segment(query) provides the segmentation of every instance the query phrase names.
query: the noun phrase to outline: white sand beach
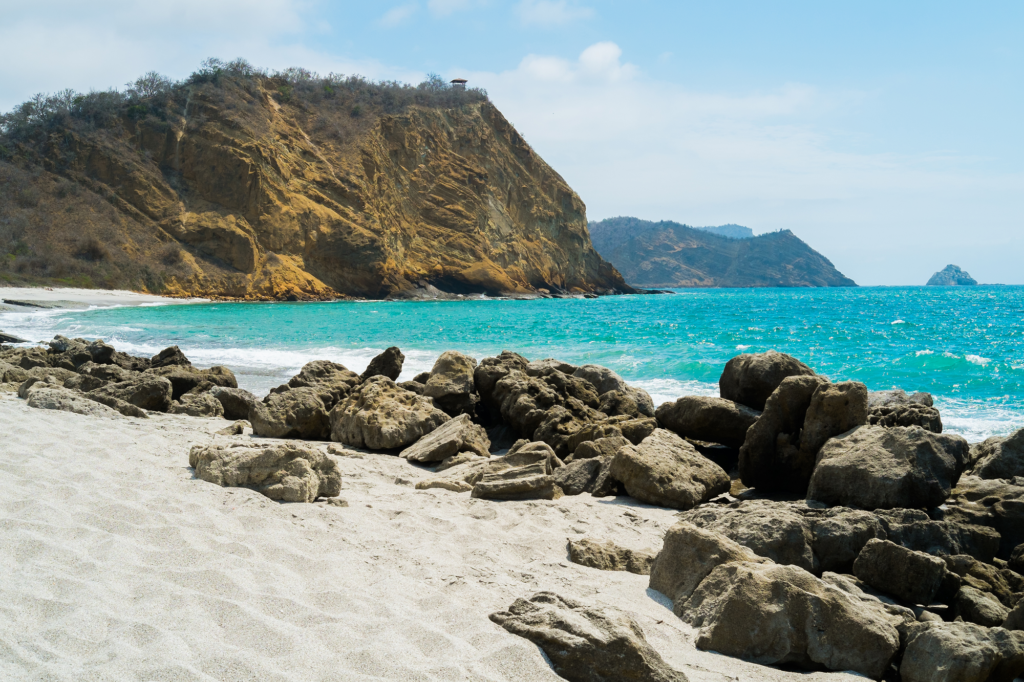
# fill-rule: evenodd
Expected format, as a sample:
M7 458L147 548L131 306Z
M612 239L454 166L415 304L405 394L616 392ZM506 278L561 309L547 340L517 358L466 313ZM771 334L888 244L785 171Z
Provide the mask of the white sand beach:
M68 288L17 287L0 287L0 301L7 300L52 305L59 308L62 304L101 307L163 304L182 304L208 301L208 299L194 298L187 299L173 298L140 293L124 290L108 290Z
M567 561L566 538L592 537L635 548L657 548L675 513L625 499L594 499L587 494L550 501L494 502L441 490L415 491L413 483L428 472L393 456L357 452L337 458L344 475L342 496L351 505L279 504L247 489L223 488L194 478L186 459L191 444L209 442L226 421L155 414L149 420L100 418L31 408L12 394L0 394L0 465L5 479L0 491L0 680L558 680L537 647L490 622L488 615L545 589L592 604L624 608L639 622L654 648L695 682L854 679L855 675L788 673L695 649L695 631L674 617L663 595L647 590L648 577L583 567Z

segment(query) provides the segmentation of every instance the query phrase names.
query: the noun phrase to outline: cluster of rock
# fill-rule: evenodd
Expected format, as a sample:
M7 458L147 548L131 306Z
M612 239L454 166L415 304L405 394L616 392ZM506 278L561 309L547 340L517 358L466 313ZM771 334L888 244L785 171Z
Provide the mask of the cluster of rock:
M722 372L719 397L686 396L655 408L650 397L605 367L528 359L507 351L480 362L452 350L440 356L431 371L397 383L405 357L390 347L360 375L329 361L312 362L261 401L239 389L226 368L195 369L175 347L147 360L125 356L104 343L56 338L48 348L0 351L0 380L19 382L18 392L34 406L144 416L144 409L248 420L259 440L193 447L189 458L198 478L218 484L248 486L276 500L306 502L339 494L342 476L333 460L308 441L332 441L398 456L433 471L415 485L496 500L555 499L565 495L629 495L642 502L681 510L660 552L637 552L590 540L570 544L570 559L588 567L650 574L650 586L671 598L676 616L699 629L696 646L764 664L855 671L876 679L898 674L905 681L1011 679L1024 669L1024 431L971 446L959 436L942 433L941 417L927 394L871 393L858 382L832 382L790 356L773 352L733 357ZM616 665L621 679L686 679L663 663L628 616L543 593L491 618L542 646L560 674L569 679L610 679Z

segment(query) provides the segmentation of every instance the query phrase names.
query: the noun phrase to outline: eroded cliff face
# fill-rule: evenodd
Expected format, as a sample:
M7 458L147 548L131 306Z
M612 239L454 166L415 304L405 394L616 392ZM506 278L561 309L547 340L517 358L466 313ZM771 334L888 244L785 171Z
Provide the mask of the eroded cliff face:
M404 112L363 121L345 136L331 133L309 106L283 101L269 84L245 88L229 84L192 93L179 114L119 121L117 126L88 131L64 130L39 147L41 167L104 198L116 209L115 234L104 241L159 273L161 293L251 299L417 296L428 284L448 293L526 293L538 290L609 293L631 291L617 271L596 253L589 238L584 204L563 179L540 158L491 103L483 101L448 109L409 106Z

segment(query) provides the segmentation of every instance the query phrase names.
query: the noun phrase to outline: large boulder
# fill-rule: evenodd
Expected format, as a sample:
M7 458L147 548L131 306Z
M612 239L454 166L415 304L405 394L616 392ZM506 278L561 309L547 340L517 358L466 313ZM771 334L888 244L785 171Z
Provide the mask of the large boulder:
M645 503L681 509L689 509L729 490L730 482L728 474L720 467L698 453L693 446L672 432L658 428L638 445L622 447L612 460L611 475L622 483L629 495Z
M164 377L169 380L172 386L172 399L177 400L183 395L194 389L203 382L209 382L213 385L233 388L237 388L237 381L233 373L228 368L221 366L214 366L208 369L201 370L191 366L177 365L173 364L147 370L143 375L148 376Z
M173 389L171 382L167 378L148 374L139 374L134 377L121 382L111 383L88 392L92 395L110 396L146 410L161 412L166 412L171 408Z
M919 426L935 433L942 433L943 427L939 411L933 407L915 403L886 405L870 408L868 415L868 424L890 428L897 427Z
M486 476L539 463L544 464L543 469L546 475L560 467L561 463L549 446L542 442L528 442L524 440L517 442L505 456L488 458L474 456L447 467L444 462L438 468L438 475L417 482L416 489L440 488L456 492L469 492Z
M962 437L945 434L937 434L918 427L894 427L862 426L827 442L819 453L807 493L808 498L834 505L855 506L865 509L890 508L931 508L942 504L950 494L966 464L970 446Z
M806 414L799 441L801 451L816 454L830 438L842 434L867 423L867 390L865 385L859 382L848 381L821 385L815 390Z
M954 614L964 621L988 627L1001 627L1011 611L991 595L968 585L962 585L956 595L954 605Z
M485 473L472 488L471 496L475 498L505 500L556 499L562 496L562 490L555 484L550 462L537 462L496 472Z
M757 420L761 413L743 405L721 398L694 396L684 396L673 402L667 402L658 407L655 416L662 427L670 430L685 438L722 444L738 448L743 444L748 430Z
M611 475L611 468L612 456L580 459L566 464L562 467L555 469L553 475L555 484L559 486L565 495L578 495L584 493L589 493L595 497L606 497L620 494L621 486Z
M330 412L331 440L356 447L372 449L393 449L407 447L448 421L450 416L436 407L432 399L403 389L386 377L376 375L356 388Z
M450 415L466 414L473 415L479 398L475 388L474 375L477 364L475 359L455 351L445 351L438 359L431 370L430 377L426 383L423 395L433 399L437 406Z
M681 615L683 606L703 580L718 566L733 562L772 563L767 559L761 558L748 548L742 546L719 533L703 529L686 522L678 522L666 532L662 549L655 558L651 566L649 587L662 593L673 602L675 615Z
M298 388L281 393L268 395L263 402L254 403L251 408L248 417L256 436L275 438L297 438L305 440L325 440L330 432L330 425L325 407L316 388Z
M539 376L545 373L549 369L554 369L568 375L572 375L578 368L578 367L556 359L550 358L529 362L525 370L528 376Z
M992 480L982 479L972 475L962 477L951 493L950 498L937 513L941 513L943 518L962 524L977 524L989 526L1000 534L998 556L1003 559L1009 559L1014 549L1024 542L1024 479L1017 477L1011 481L996 479Z
M572 682L686 682L687 678L683 673L673 670L647 642L639 625L625 613L610 607L589 607L549 592L540 592L529 600L517 599L507 611L491 614L490 619L513 634L526 638L542 649L557 675Z
M319 497L335 497L340 493L342 482L340 470L332 459L317 449L293 443L285 443L269 445L246 443L194 445L189 453L189 465L194 468L198 478L222 486L251 488L273 500L288 502L312 502Z
M610 541L601 542L587 538L577 540L570 540L568 544L570 562L600 570L619 571L625 571L640 575L649 575L656 555L652 550L639 551L619 546Z
M340 364L324 360L316 360L305 364L298 374L291 378L285 386L279 387L271 392L282 392L286 389L303 388L312 388L316 391L326 410L329 411L350 392L352 388L360 383L360 377Z
M947 572L945 562L940 558L908 549L887 540L872 539L865 544L853 565L853 574L876 589L910 604L928 605L938 592Z
M209 389L209 394L218 400L222 404L224 417L233 420L247 420L252 407L260 401L251 393L242 389L215 386Z
M166 348L150 359L150 368L158 368L174 366L191 367L191 363L177 345Z
M208 392L201 393L188 393L182 396L180 401L174 401L168 411L171 414L177 414L195 417L224 418L224 408L220 401Z
M977 590L995 599L1007 608L1013 608L1021 599L1024 592L1024 576L1009 568L1001 568L966 555L943 556L949 571L960 577L962 586Z
M396 382L402 371L405 357L398 347L389 347L372 359L365 370L360 376L360 380L365 380L371 377L380 375L384 376Z
M610 411L603 408L600 410L610 416L621 414L632 416L640 415L648 417L655 417L655 409L652 398L646 391L637 387L630 387L625 380L611 369L597 365L589 364L578 367L572 372L573 376L588 382L592 386L603 403L614 408ZM614 391L614 395L605 396Z
M83 415L116 418L121 418L121 414L111 408L87 398L82 393L43 381L34 383L25 393L28 406L34 408L70 412Z
M484 456L489 456L490 441L484 428L473 423L468 415L462 414L446 422L418 440L399 454L402 458L416 462L439 462L461 452L471 452Z
M794 566L732 562L719 565L704 579L681 608L683 620L698 628L696 647L766 665L791 665L804 668L853 671L874 679L881 679L899 649L900 639L892 618L882 606L863 601Z
M972 446L969 459L974 463L970 473L984 479L1011 479L1018 476L1024 476L1024 429L1020 429L1005 437L992 437L979 444Z
M815 392L829 382L824 378L811 375L798 375L784 378L768 399L760 418L749 429L739 455L739 471L744 484L759 490L801 493L805 491L814 467L817 451L811 452L800 449L800 440L808 410Z
M902 682L1010 682L1024 673L1024 639L1021 634L1000 628L988 628L965 622L926 622L909 626L906 638L905 650L899 669Z
M769 351L762 354L743 354L733 358L728 361L720 378L719 383L721 397L747 406L758 411L764 411L768 399L788 376L814 376L814 372L810 367L788 355L774 351Z

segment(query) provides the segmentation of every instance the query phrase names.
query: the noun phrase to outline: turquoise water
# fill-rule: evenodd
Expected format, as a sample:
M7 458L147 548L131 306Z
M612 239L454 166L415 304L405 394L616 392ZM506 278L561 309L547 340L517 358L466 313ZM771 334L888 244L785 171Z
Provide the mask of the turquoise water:
M360 372L372 356L389 345L398 345L407 356L403 380L428 369L441 351L455 348L479 359L508 348L533 359L556 357L572 363L595 363L613 368L628 380L646 388L659 403L686 394L717 394L717 380L726 361L736 354L774 349L792 354L834 380L857 379L873 390L897 387L934 393L948 431L976 440L1024 426L1024 287L703 290L682 290L672 295L524 301L482 300L451 302L219 303L0 314L0 329L32 339L47 339L58 333L70 336L99 337L130 353L151 354L175 343L198 365L225 364L237 372L240 385L261 394L290 377L309 359L332 359Z

